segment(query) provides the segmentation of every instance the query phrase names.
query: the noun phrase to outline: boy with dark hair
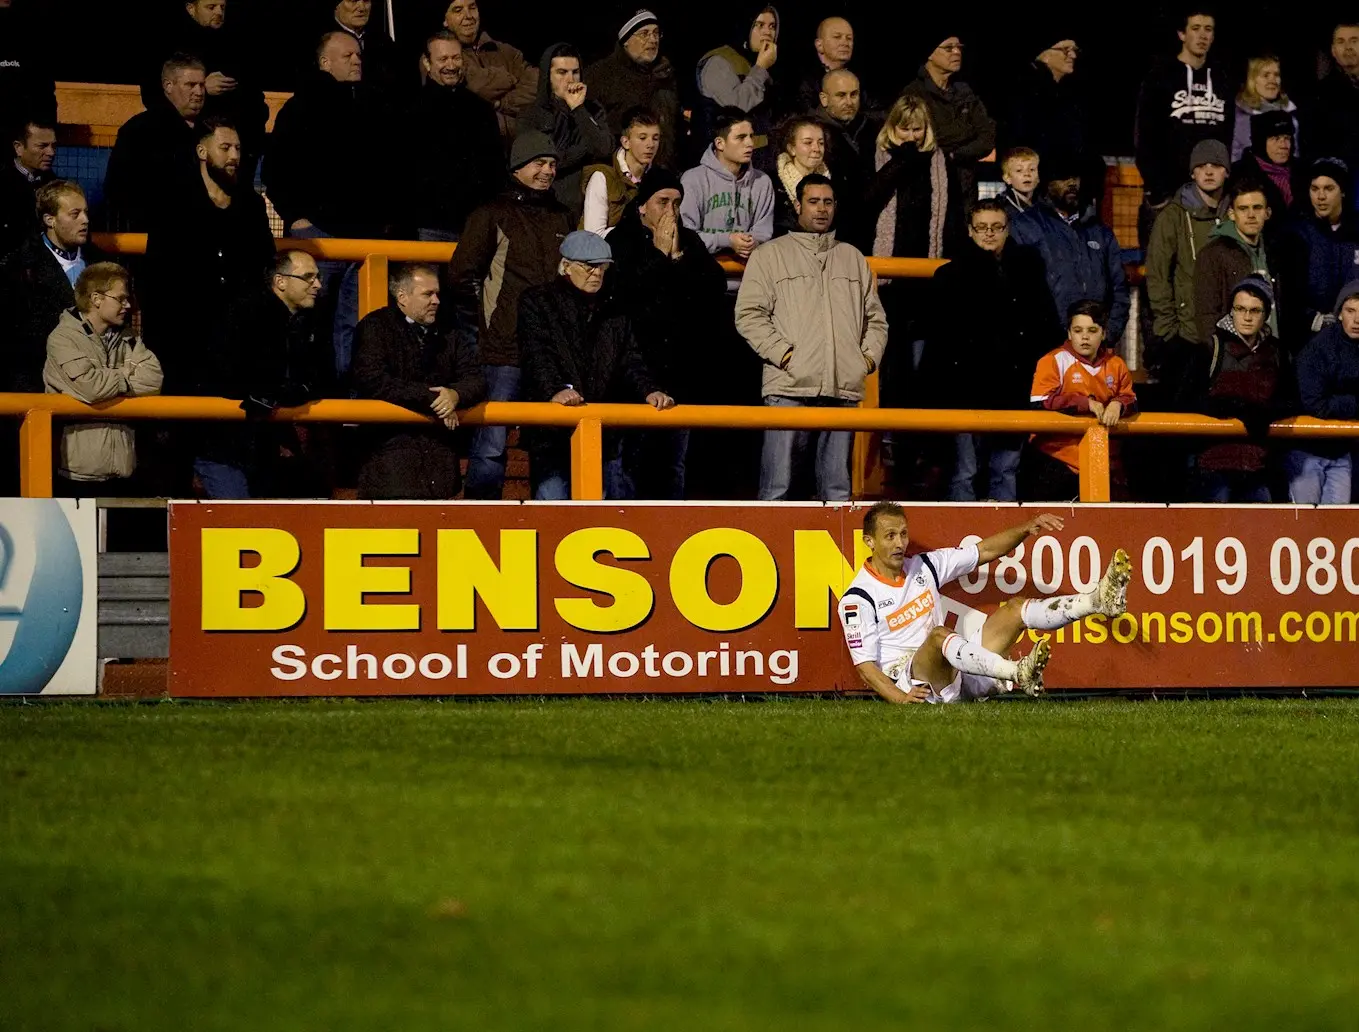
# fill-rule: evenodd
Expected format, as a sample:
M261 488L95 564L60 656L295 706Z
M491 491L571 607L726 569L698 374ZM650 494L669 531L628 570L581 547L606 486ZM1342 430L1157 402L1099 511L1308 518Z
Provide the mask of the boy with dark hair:
M752 167L750 162L754 149L754 129L749 115L737 107L720 109L715 118L712 144L704 152L700 165L685 172L681 178L684 196L681 208L682 223L699 234L710 253L729 251L741 259L748 258L757 245L772 239L775 195L772 181L768 175Z

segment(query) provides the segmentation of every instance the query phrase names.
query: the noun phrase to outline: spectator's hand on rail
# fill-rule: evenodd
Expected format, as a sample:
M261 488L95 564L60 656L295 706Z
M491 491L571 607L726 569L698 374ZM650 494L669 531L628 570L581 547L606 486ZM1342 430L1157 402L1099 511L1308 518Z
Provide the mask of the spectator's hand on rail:
M451 414L448 416L443 418L441 421L446 428L450 430L456 430L459 424L456 414Z
M1102 421L1104 416L1105 404L1092 398L1088 402L1090 414L1100 421Z
M444 421L453 414L457 406L458 396L456 391L446 387L430 387L429 390L436 395L431 403L431 407L436 417Z
M654 391L646 396L646 402L658 410L662 410L667 409L675 405L674 399L663 392L659 391Z
M206 76L205 85L207 95L216 96L233 91L238 85L237 80L220 72L213 72Z
M584 398L573 388L568 387L558 392L551 400L555 403L570 406L576 406L584 403Z
M747 259L757 245L752 234L742 232L732 232L730 236L732 247L739 258Z
M1122 409L1119 401L1116 399L1110 401L1104 408L1103 413L1099 416L1099 420L1105 427L1112 427L1117 424L1121 416Z

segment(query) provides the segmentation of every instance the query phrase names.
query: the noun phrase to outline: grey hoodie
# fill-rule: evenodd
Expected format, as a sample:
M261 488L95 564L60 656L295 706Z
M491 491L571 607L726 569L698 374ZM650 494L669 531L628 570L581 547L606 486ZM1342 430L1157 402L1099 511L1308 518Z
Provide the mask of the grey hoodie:
M704 154L699 166L689 169L682 175L683 197L680 211L683 224L699 234L711 254L731 249L731 233L736 232L750 233L759 245L772 239L775 196L772 180L766 174L747 164L736 177L724 167L711 147Z

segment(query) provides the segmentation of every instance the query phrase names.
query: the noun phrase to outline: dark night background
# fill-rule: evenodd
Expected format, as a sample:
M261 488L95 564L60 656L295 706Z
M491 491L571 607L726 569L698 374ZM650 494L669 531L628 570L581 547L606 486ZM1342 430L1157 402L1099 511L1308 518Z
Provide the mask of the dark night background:
M856 32L856 67L867 67L876 94L889 99L912 78L927 52L948 31L956 32L968 46L962 76L976 87L993 113L1003 111L1007 71L1032 55L1007 50L1007 40L1026 19L1022 11L1042 10L1045 25L1075 27L1048 35L1074 37L1082 48L1077 74L1086 84L1092 101L1096 142L1104 153L1131 153L1134 104L1140 79L1155 56L1178 51L1175 20L1183 5L1166 3L1078 5L1049 3L1047 7L970 5L954 24L930 16L931 29L921 28L916 3L850 2L827 4L777 4L783 19L775 78L812 58L811 39L817 20L834 12L850 17ZM1217 6L1218 40L1213 52L1239 80L1249 55L1271 49L1282 58L1285 89L1302 104L1328 45L1330 7L1277 0L1242 0ZM149 27L182 7L177 0L137 0L117 6L102 0L38 0L36 6L65 26L85 26L79 36L60 29L52 36L68 48L69 58L59 59L58 77L75 81L135 82ZM643 4L552 4L481 0L482 25L492 36L518 46L532 62L548 44L563 39L577 44L588 61L609 51L621 21ZM227 22L259 42L257 53L266 89L291 90L297 66L330 16L323 0L229 0ZM692 90L695 58L732 35L728 15L713 16L713 10L732 12L747 25L760 3L711 5L659 0L649 5L660 16L665 35L663 50L677 66L682 87ZM440 23L446 0L395 0L398 41L413 46ZM376 0L375 17L386 4Z

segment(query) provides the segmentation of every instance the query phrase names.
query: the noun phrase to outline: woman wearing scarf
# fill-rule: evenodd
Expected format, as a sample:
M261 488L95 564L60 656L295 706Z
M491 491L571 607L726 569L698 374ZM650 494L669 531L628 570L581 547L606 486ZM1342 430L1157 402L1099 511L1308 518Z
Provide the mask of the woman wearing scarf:
M1291 114L1281 109L1253 115L1250 121L1251 145L1231 169L1232 178L1260 179L1264 182L1267 200L1273 213L1270 226L1275 232L1293 206L1295 164L1293 156L1294 146L1294 122Z
M807 175L818 174L831 178L831 172L825 163L826 141L824 126L816 119L809 116L798 116L785 122L780 128L778 135L783 144L777 156L776 173L777 183L774 222L774 236L779 237L798 228L798 218L795 203L798 185Z
M1270 53L1249 59L1245 83L1238 94L1235 106L1235 120L1232 144L1232 160L1237 162L1252 144L1251 119L1258 114L1279 110L1290 115L1294 128L1294 158L1298 157L1298 122L1297 105L1283 92L1279 59Z

